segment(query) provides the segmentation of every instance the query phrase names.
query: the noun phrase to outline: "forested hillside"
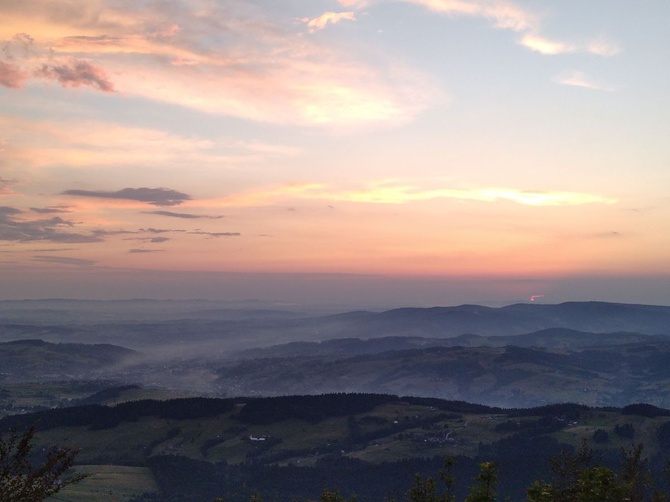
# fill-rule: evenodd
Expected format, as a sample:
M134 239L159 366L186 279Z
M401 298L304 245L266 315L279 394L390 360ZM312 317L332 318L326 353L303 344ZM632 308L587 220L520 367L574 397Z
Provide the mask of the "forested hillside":
M435 476L447 456L455 458L454 473L461 482L457 487L458 497L465 498L481 462L496 462L499 466L499 494L523 501L525 490L533 481L549 476L550 457L564 452L577 453L584 439L590 442L600 463L618 470L622 451L643 442L650 469L659 476L670 450L670 411L648 405L632 405L620 409L587 407L573 404L553 405L529 409L504 409L436 399L360 394L333 394L329 395L264 398L149 400L123 403L115 406L89 405L9 417L0 420L0 432L5 433L11 428L22 429L38 423L37 446L62 443L81 449L77 462L88 467L86 472L95 472L95 465L115 465L149 469L159 491L143 494L140 486L136 492L137 500L200 501L221 497L231 501L246 501L257 491L268 501L316 499L324 488L337 489L345 496L357 495L361 501L381 501L387 496L404 497L416 472Z

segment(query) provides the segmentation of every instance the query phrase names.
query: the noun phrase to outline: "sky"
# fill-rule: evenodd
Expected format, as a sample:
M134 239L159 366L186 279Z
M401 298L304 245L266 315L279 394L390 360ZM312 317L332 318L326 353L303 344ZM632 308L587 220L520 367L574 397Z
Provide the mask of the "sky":
M635 2L620 0L173 0L0 0L0 299L59 297L99 299L172 298L248 299L406 305L591 300L670 304L670 67L668 61L670 4L665 0Z

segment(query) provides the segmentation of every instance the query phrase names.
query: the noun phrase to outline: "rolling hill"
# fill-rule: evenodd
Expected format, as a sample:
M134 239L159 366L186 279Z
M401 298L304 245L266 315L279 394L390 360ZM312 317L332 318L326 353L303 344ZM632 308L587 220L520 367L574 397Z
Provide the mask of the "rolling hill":
M198 502L220 496L233 502L247 502L251 494L258 491L265 500L314 500L324 488L338 488L346 496L357 494L360 501L378 501L389 495L404 495L415 473L435 475L446 455L455 458L460 501L467 489L480 461L494 461L500 464L500 496L520 501L524 490L533 480L548 476L550 456L566 451L576 451L584 439L590 440L600 462L617 468L621 448L630 448L631 442L644 443L652 472L660 472L670 447L670 411L647 405L633 405L618 409L596 409L570 403L527 409L501 409L455 401L373 394L333 394L316 396L291 396L268 398L145 400L110 406L91 405L9 417L0 420L0 434L38 422L37 451L44 445L59 443L81 448L78 461L84 471L96 475L122 471L119 466L132 467L119 490L136 496L135 500ZM84 487L78 487L77 496L85 498ZM67 497L67 490L58 496Z
M137 352L119 346L107 344L49 343L42 340L18 340L10 342L0 343L0 381L8 382L77 379L83 376L90 378L96 374L100 374L132 357Z
M579 347L571 349L515 346L430 347L369 353L350 356L340 354L292 356L248 359L229 362L219 370L219 387L229 395L252 395L313 394L327 392L379 392L465 400L490 405L511 407L532 406L565 401L583 403L593 406L623 406L636 401L643 401L666 407L670 406L670 342L649 338L647 342Z

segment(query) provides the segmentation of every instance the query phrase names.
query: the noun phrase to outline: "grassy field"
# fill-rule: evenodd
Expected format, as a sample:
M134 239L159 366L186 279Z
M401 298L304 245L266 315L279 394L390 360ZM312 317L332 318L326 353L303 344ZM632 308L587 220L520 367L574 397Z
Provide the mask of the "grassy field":
M157 491L157 487L149 469L141 467L133 467L113 465L80 465L75 468L76 474L84 474L89 476L77 484L68 486L55 495L49 498L49 502L83 502L122 502L127 501L144 493Z
M70 381L66 382L40 382L16 383L0 382L0 415L20 413L31 410L37 407L53 407L64 404L71 400L80 399L91 395L112 385L111 383L102 381L96 382L87 382Z
M0 416L24 413L62 406L71 406L81 399L86 398L118 384L107 381L68 381L64 382L30 382L22 383L0 382ZM124 402L145 399L167 400L186 396L177 391L154 389L147 389L138 387L125 390L117 396L99 399L100 404L112 405Z

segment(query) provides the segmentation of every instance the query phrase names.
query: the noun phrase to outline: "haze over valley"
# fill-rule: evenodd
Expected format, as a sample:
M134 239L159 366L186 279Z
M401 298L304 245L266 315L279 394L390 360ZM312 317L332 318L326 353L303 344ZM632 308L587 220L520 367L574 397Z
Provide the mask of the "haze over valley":
M528 303L496 308L468 305L454 307L408 308L377 312L361 311L322 315L312 310L283 310L198 302L141 301L127 302L48 301L0 302L2 381L10 383L69 380L103 380L216 397L362 392L435 397L506 407L525 407L558 402L573 402L596 406L621 406L640 401L670 408L670 398L665 391L670 375L669 307L595 302L577 302L555 305Z

